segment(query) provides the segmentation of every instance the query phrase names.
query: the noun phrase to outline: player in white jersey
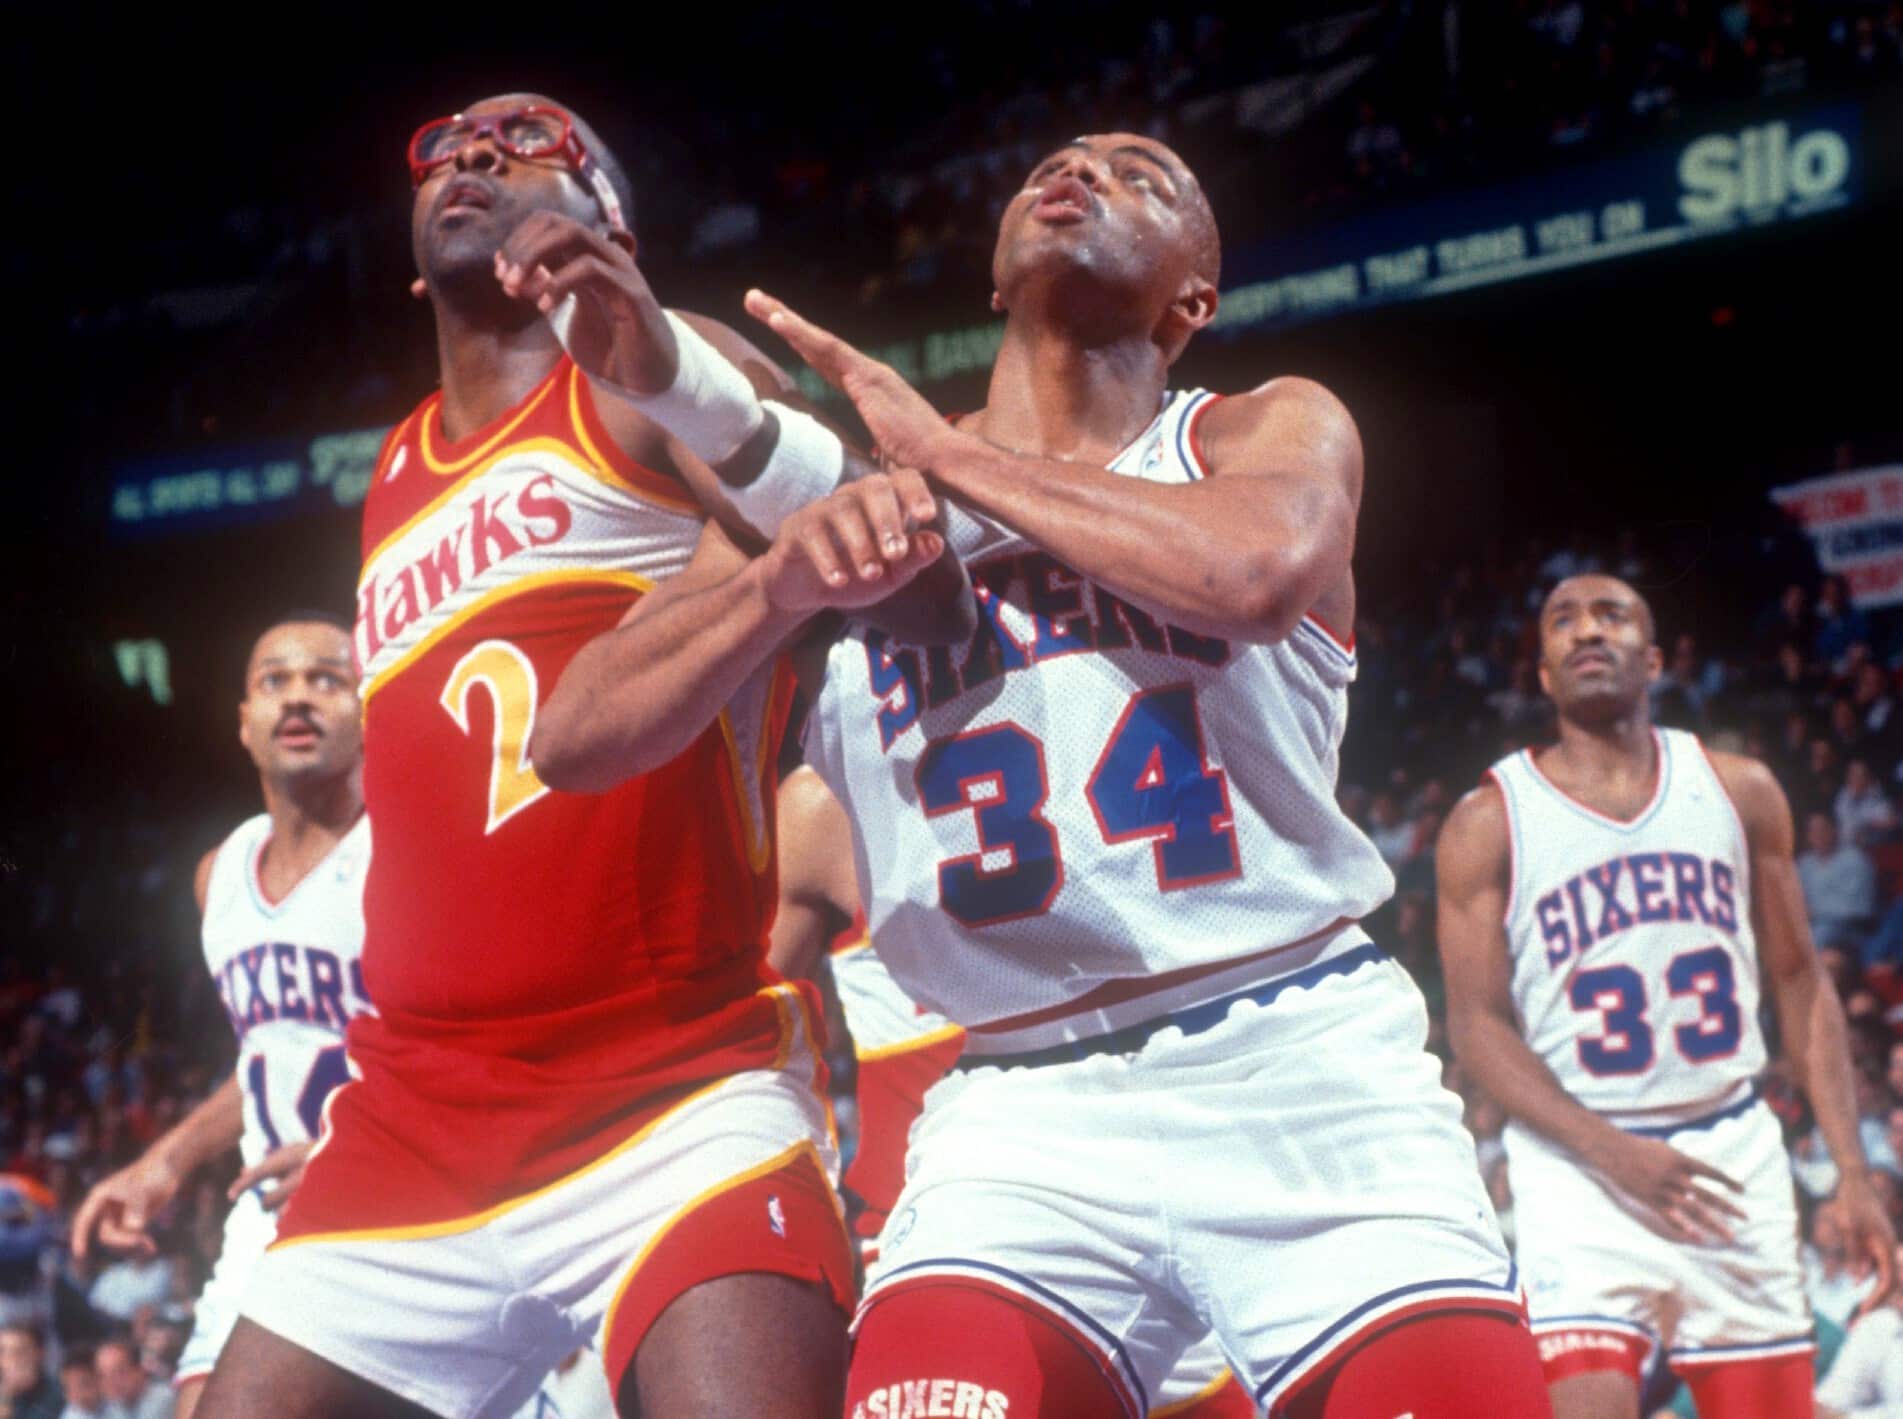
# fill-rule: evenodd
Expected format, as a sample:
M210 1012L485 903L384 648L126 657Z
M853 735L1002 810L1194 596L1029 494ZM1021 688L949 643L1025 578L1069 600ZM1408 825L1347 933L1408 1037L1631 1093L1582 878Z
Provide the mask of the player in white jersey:
M1374 848L1334 807L1334 776L1354 663L1352 545L1362 477L1358 434L1338 400L1312 382L1283 378L1231 399L1167 392L1168 367L1216 312L1217 231L1199 185L1174 152L1139 134L1078 138L1040 164L1005 211L993 271L1005 329L985 409L951 425L895 374L756 291L748 307L851 399L894 468L923 471L953 506L945 531L979 587L980 627L965 648L927 650L854 629L830 650L806 745L846 812L873 937L904 992L968 1030L961 1067L930 1093L857 1326L847 1397L853 1417L1141 1415L1186 1347L1212 1330L1238 1376L1271 1415L1435 1419L1549 1412L1517 1287L1452 1096L1440 1088L1420 992L1355 925L1393 886ZM604 759L630 772L705 721L762 658L825 605L887 580L916 526L851 487L788 518L768 552L752 562L710 533L686 575L644 602L617 634L616 673L583 685Z
M1657 1351L1690 1385L1702 1419L1797 1419L1811 1412L1812 1320L1800 1278L1792 1182L1778 1124L1755 1090L1767 1054L1758 1021L1761 991L1774 1005L1784 1046L1843 1176L1838 1202L1860 1253L1881 1273L1876 1299L1891 1287L1894 1243L1860 1149L1842 1010L1812 948L1792 858L1792 820L1782 791L1760 763L1705 749L1693 735L1650 727L1648 688L1662 667L1649 607L1625 582L1596 574L1562 581L1541 609L1541 681L1559 711L1558 745L1505 758L1451 816L1439 841L1440 923L1453 1040L1461 1062L1510 1114L1506 1140L1528 1304L1559 1419L1637 1419L1642 1369Z
M855 1227L867 1265L877 1261L879 1229L900 1195L909 1130L922 1110L924 1093L950 1070L962 1043L964 1031L904 995L866 934L853 868L851 827L836 799L811 767L801 766L781 783L778 807L780 905L774 921L769 958L776 968L795 979L814 976L829 943L832 984L854 1050L857 1146L843 1186L862 1208ZM1153 1398L1147 1419L1250 1419L1256 1412L1249 1396L1232 1374L1212 1335L1192 1345Z
M245 1167L233 1184L218 1266L197 1302L193 1331L177 1369L178 1419L190 1419L206 1379L236 1319L244 1285L275 1231L275 1212L296 1185L330 1091L345 1078L343 1031L348 1019L369 1007L358 966L363 934L361 891L371 843L360 790L360 709L348 630L340 618L298 611L268 627L252 648L238 714L239 739L258 769L266 812L249 819L201 860L194 880L205 959L239 1044L238 1064L231 1078L133 1164L97 1184L75 1215L72 1245L82 1259L94 1245L152 1252L148 1226L199 1166L237 1144Z

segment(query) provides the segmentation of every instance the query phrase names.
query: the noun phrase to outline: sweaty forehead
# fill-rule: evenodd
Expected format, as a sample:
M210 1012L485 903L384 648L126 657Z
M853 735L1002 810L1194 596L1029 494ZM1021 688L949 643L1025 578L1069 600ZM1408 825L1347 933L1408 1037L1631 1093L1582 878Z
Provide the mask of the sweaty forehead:
M1549 620L1558 613L1595 605L1611 604L1623 607L1635 614L1649 627L1651 623L1650 608L1641 596L1621 581L1611 577L1583 576L1563 581L1550 593L1542 610L1542 621Z
M1182 159L1167 146L1142 134L1127 132L1115 132L1103 134L1081 135L1055 150L1062 151L1079 148L1098 154L1106 154L1119 149L1140 151L1180 182L1194 185L1196 180Z
M250 658L250 667L254 671L266 663L292 664L333 662L348 666L351 662L351 645L348 635L338 627L314 622L304 623L289 623L272 628L256 644Z

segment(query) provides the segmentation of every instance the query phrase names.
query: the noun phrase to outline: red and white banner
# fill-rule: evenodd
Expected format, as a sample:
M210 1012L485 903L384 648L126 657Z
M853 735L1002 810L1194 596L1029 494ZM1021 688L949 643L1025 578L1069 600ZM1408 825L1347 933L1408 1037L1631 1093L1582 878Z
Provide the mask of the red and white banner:
M1773 489L1769 496L1810 534L1823 571L1844 576L1854 603L1864 608L1903 604L1903 465L1890 465L1823 476Z

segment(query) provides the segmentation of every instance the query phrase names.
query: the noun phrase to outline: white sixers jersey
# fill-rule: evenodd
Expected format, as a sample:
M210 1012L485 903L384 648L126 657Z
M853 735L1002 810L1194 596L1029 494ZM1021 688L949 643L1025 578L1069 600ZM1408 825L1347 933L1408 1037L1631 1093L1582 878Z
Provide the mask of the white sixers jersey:
M1572 1095L1589 1108L1615 1114L1681 1109L1721 1100L1763 1069L1766 1054L1757 1025L1761 972L1749 916L1749 851L1737 813L1695 735L1657 729L1658 783L1650 804L1628 823L1609 818L1565 795L1544 776L1529 750L1507 758L1490 771L1505 796L1511 831L1512 877L1506 922L1515 1003L1527 1041Z
M1178 628L1089 582L1008 529L976 516L960 516L951 531L979 592L979 631L967 647L904 647L861 625L835 644L807 732L807 754L852 819L860 884L878 951L907 995L965 1027L1053 1009L1099 989L1190 968L1210 967L1284 946L1307 948L1256 965L1250 981L1366 941L1351 925L1392 893L1392 876L1371 844L1338 809L1333 796L1354 656L1311 619L1277 645L1231 643ZM1194 445L1194 422L1216 397L1199 391L1170 396L1155 421L1108 468L1133 479L1182 484L1204 476ZM1052 1025L1057 1037L1094 1032L1080 1025Z
M257 869L271 832L270 816L261 814L241 824L219 848L210 874L202 933L205 958L239 1043L237 1076L244 1098L243 1160L249 1166L282 1144L315 1139L325 1098L348 1077L343 1041L347 1020L371 1009L362 982L360 959L364 935L362 895L371 849L369 820L363 816L281 901L272 904L264 894Z

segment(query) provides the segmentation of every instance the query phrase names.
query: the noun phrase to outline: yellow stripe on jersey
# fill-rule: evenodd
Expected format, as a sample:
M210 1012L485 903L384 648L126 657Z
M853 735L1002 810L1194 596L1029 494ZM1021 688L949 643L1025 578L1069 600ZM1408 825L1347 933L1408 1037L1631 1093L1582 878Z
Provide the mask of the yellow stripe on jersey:
M422 412L419 428L418 450L424 464L433 474L444 475L459 473L482 459L535 412L554 390L557 382L555 377L561 366L559 362L541 382L540 387L512 418L474 450L457 458L442 458L431 446L433 442L430 426L430 414L435 413L440 419L441 395Z
M955 1024L948 1024L931 1032L894 1044L855 1049L855 1057L858 1062L865 1063L901 1055L924 1049L961 1037L964 1033L963 1028Z
M553 453L560 457L565 465L598 481L609 482L587 465L586 457L579 449L560 439L544 436L525 440L502 449L460 477L380 541L364 561L359 587L368 581L375 562L393 545L452 500L472 482L488 472L504 459L535 452Z
M603 482L642 500L669 510L702 517L702 508L693 498L672 489L659 474L655 474L652 481L637 483L617 469L613 458L605 455L589 434L581 403L581 394L585 378L579 367L575 367L570 381L569 408L571 425L582 450L592 465L586 470ZM634 462L623 455L623 461Z
M479 597L468 606L448 617L385 669L375 672L361 685L360 698L366 712L372 696L393 678L414 663L455 629L477 615L506 600L553 585L587 583L629 587L644 593L651 590L655 584L651 579L632 572L606 568L568 568L523 575Z
M728 1075L707 1084L660 1113L632 1135L583 1166L528 1193L501 1202L474 1214L438 1222L386 1228L370 1228L314 1234L274 1241L266 1250L275 1251L316 1243L422 1240L460 1234L478 1229L486 1223L536 1201L605 1166L647 1140L657 1129L710 1095L732 1083L737 1075ZM765 988L755 994L772 994L781 1013L782 1033L778 1057L782 1064L790 1055L789 1037L791 1025L782 996L794 989L786 984ZM328 1122L323 1137L329 1139ZM334 1100L341 1088L331 1093Z

